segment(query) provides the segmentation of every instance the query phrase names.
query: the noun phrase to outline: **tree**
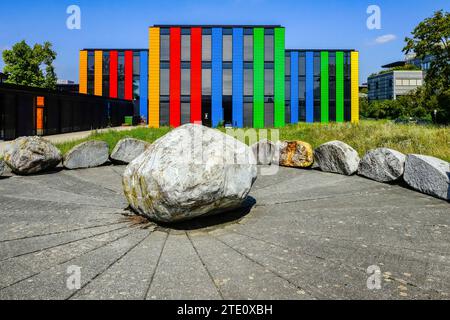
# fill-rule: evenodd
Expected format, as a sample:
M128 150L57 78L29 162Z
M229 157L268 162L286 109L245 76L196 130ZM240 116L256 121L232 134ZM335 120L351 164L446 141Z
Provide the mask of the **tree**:
M32 49L25 41L21 41L13 46L12 50L3 50L3 60L5 64L4 71L2 71L8 75L7 83L45 88L52 89L56 88L57 77L54 68L53 63L57 56L56 52L52 50L52 45L50 42L46 42L42 45L36 43Z
M446 104L441 104L448 100L448 93L450 86L450 13L442 10L434 13L432 17L426 19L417 26L412 33L412 38L405 38L406 44L403 50L406 53L414 52L419 59L423 59L430 54L433 58L425 79L425 94L429 103L427 103L429 107L436 107L439 114L438 118L445 122L450 122L450 105ZM441 102L436 105L435 101ZM434 112L430 108L429 112Z

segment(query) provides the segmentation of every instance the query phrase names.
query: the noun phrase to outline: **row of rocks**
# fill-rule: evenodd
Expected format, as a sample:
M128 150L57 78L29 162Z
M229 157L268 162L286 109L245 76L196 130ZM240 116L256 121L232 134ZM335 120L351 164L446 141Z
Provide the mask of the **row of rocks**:
M421 192L446 200L450 200L450 163L433 157L420 155L405 155L395 150L383 148L368 151L361 160L358 152L348 145L340 141L333 141L323 144L313 151L312 147L308 143L300 141L285 141L274 143L267 140L263 140L251 146L259 165L269 165L274 164L287 167L308 168L312 167L327 172L348 175L356 174L380 182L386 183L398 181L402 179L412 188Z
M103 141L88 141L80 144L71 149L66 155L62 156L59 150L50 142L40 137L21 137L12 142L9 146L4 155L4 161L16 175L28 175L35 174L53 169L61 163L65 168L70 170L96 167L104 165L110 160L115 163L122 164L127 164L136 158L148 148L150 144L140 140L128 138L119 141L110 156L108 144ZM4 167L0 161L0 175L4 172Z

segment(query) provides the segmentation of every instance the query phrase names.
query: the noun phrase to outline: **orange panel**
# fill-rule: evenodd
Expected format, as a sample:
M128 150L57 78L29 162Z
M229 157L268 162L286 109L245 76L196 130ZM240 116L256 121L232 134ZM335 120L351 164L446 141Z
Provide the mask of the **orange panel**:
M37 108L36 111L36 129L39 130L43 130L44 128L44 108Z

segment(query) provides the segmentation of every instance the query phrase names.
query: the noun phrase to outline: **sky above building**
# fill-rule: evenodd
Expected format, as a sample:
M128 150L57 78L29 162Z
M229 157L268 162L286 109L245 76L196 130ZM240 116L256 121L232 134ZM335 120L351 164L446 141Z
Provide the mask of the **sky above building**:
M14 43L25 40L30 44L47 41L52 42L58 54L55 64L58 78L78 81L78 62L79 50L85 48L146 48L148 44L148 26L155 24L279 24L286 27L286 48L339 49L355 49L360 51L360 82L366 82L368 75L379 70L381 65L394 61L403 59L404 38L409 35L418 23L441 8L450 12L450 1L446 0L378 0L374 1L354 0L327 1L323 0L190 0L94 0L48 0L32 1L19 0L15 1L0 1L0 51L11 48ZM66 11L70 5L77 5L81 10L81 30L71 30L67 28L66 21L69 16ZM377 5L381 11L381 29L369 29L366 23L370 15L366 12L370 5ZM4 63L0 58L0 70Z

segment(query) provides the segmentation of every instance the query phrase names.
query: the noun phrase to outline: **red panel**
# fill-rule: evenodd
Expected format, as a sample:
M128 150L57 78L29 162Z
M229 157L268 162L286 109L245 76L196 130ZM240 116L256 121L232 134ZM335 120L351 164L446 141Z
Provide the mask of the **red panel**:
M124 98L127 100L133 100L133 51L125 51L125 91Z
M202 28L192 28L191 31L191 123L198 122L202 122Z
M110 97L113 98L117 98L118 96L118 52L116 51L111 51L110 54Z
M175 28L170 28L170 126L175 127L180 126L181 122L181 106L180 102L181 82L181 29L177 27Z

